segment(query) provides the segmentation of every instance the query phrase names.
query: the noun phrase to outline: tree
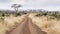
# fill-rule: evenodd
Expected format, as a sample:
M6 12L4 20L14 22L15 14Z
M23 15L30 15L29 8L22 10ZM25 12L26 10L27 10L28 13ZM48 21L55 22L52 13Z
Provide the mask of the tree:
M10 7L14 8L14 9L16 12L17 14L18 9L22 6L18 4L14 4Z

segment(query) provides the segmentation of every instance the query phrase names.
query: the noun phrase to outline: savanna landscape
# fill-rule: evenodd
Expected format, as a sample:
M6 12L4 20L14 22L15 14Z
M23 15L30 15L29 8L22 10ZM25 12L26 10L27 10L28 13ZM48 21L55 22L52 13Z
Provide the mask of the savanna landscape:
M11 30L13 30L12 33L10 33L11 34L13 33L14 34L13 32L14 32L14 30L15 28L19 28L19 32L20 30L23 30L23 29L20 29L21 28L24 27L24 29L26 28L28 32L29 32L27 28L28 27L28 23L32 23L30 24L29 28L34 28L34 27L37 27L33 25L33 24L37 25L42 31L46 32L46 34L60 34L60 12L57 11L49 12L48 11L40 11L38 12L38 11L36 12L35 11L32 11L30 10L29 12L26 11L24 12L22 11L22 12L15 13L15 12L9 12L7 13L7 11L5 12L4 11L0 11L0 34L7 34L7 33L9 34L9 32L11 32ZM34 31L31 31L32 32L32 34L38 34L38 33L35 33L35 32L39 31L40 33L39 34L41 34L41 32L39 30L37 30L38 28L35 28L35 30L34 29L30 29ZM22 23L25 23L27 26L24 26L22 25L22 26L20 26ZM18 32L18 30L16 30ZM36 29L37 31L35 31ZM25 33L28 34L28 33ZM30 19L32 19L30 20ZM27 20L29 20L27 21ZM31 21L29 22L29 21ZM22 32L23 33L23 31ZM32 21L31 20L32 20ZM26 23L27 23L27 24ZM32 24L32 25L31 25ZM19 26L19 27L18 26ZM20 27L20 28L19 28ZM29 33L30 34L30 33Z
M0 0L0 34L60 34L60 0Z

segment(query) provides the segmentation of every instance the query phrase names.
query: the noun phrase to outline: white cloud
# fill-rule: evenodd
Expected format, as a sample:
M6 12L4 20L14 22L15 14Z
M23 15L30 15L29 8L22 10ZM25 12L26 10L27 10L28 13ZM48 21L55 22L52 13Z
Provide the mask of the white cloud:
M41 8L40 9L42 8L48 10L59 10L60 8L60 0L9 0L3 1L5 0L0 0L0 8L3 9L11 9L11 7L10 6L15 3L23 5L22 6L22 8L27 9L27 8L31 8L34 9L32 8L37 9Z

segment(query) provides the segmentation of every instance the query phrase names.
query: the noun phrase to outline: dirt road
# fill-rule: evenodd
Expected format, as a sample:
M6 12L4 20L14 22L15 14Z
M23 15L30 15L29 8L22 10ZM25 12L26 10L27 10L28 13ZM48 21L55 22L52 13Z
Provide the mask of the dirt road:
M14 29L7 34L47 34L47 33L41 30L36 24L32 23L32 19L28 17L26 17L24 21Z

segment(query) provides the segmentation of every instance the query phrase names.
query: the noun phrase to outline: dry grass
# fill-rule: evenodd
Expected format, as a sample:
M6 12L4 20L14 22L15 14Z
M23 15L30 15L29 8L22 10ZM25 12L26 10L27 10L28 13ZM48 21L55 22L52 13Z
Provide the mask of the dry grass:
M47 17L43 16L39 17L35 17L35 15L38 13L32 13L28 16L31 18L32 18L33 23L40 27L42 30L47 32L47 34L60 34L60 19L59 21L55 20L48 19L47 21ZM8 31L9 31L13 28L14 28L15 25L19 23L21 23L22 19L23 21L24 16L19 16L17 17L5 17L4 21L4 25L1 21L0 24L0 34L5 34L7 30Z
M60 34L60 19L59 21L55 20L48 19L48 21L46 16L37 17L33 16L37 14L34 13L34 14L30 14L29 18L30 17L31 17L33 21L33 23L34 23L42 29L42 30L47 32L47 34Z
M21 23L21 20L22 22L24 17L23 16L19 16L17 17L4 17L4 21L3 19L1 23L0 21L0 34L4 34L8 31L9 31L14 28L15 28L16 25L20 23ZM3 22L4 22L4 23L3 24Z

